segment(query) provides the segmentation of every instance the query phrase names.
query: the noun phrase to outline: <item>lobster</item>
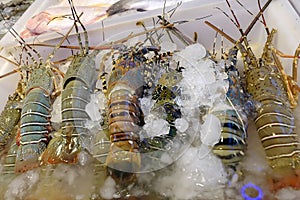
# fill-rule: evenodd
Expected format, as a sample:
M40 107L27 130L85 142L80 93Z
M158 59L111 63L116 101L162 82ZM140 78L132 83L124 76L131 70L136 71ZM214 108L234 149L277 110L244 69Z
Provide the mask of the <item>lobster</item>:
M63 80L62 97L62 123L59 135L51 140L47 148L44 152L41 157L42 164L51 163L49 164L66 163L76 163L78 160L78 154L81 150L81 143L80 139L86 134L88 134L88 130L85 126L85 122L90 118L85 109L86 105L90 102L90 93L94 90L97 78L94 60L92 58L93 54L89 54L88 37L87 32L80 20L77 14L72 1L69 0L73 17L75 21L75 27L77 34L80 47L80 52L74 56ZM78 32L78 22L80 24L84 32L85 42L85 46L83 47L80 34Z
M108 172L115 179L123 184L131 182L135 179L134 173L139 170L141 163L138 143L139 139L138 131L144 123L142 111L139 104L139 98L143 96L145 84L144 76L145 66L147 59L144 55L150 50L155 50L157 49L144 48L136 50L136 46L123 51L116 61L113 62L113 67L106 86L102 88L107 88L104 92L108 101L108 126L111 144L109 153L108 153L106 161Z
M14 140L11 145L7 154L5 157L2 172L0 173L5 174L15 174L15 163L17 154L18 146L16 142Z
M8 100L0 116L0 152L4 151L5 148L12 136L15 128L19 122L20 121L22 106L22 102L24 98L25 94L24 89L24 81L22 77L18 83L17 88L13 94L8 97Z
M140 152L147 153L160 150L161 151L165 151L165 146L169 143L171 143L173 138L177 135L177 130L174 123L176 119L181 118L181 113L180 108L175 99L176 97L180 96L180 88L176 85L182 80L181 68L173 69L167 67L165 72L160 77L157 84L152 93L152 98L155 102L151 110L160 113L165 113L164 117L170 126L169 133L167 134L154 136L154 137L143 138L140 142Z
M236 24L242 36L240 39L236 41L222 31L215 27L214 28L237 46L242 55L244 66L246 82L246 90L259 105L255 107L257 115L255 119L255 123L259 137L264 148L269 166L272 170L270 180L270 189L273 191L289 186L296 188L300 188L300 148L299 137L296 132L295 120L292 111L297 105L299 86L298 88L296 72L300 50L300 44L295 52L293 64L293 77L286 74L273 46L272 41L276 30L274 29L270 32L266 25L263 15L263 11L272 0L269 0L262 9L260 6L260 13L253 21L245 32L241 29L237 19L227 0L226 0L236 20ZM261 14L268 37L265 44L261 58L257 59L252 51L247 39L247 34L254 24L258 19Z
M50 139L49 134L52 130L50 120L52 110L51 105L60 92L57 85L59 77L62 73L52 64L51 60L55 53L66 39L73 27L72 27L51 52L45 62L42 62L42 59L38 52L25 43L22 45L32 50L38 55L40 62L34 61L32 66L29 67L29 75L27 84L25 90L25 96L22 108L20 124L20 132L18 145L19 145L16 156L15 167L15 172L20 173L34 168L40 166L40 156L46 148ZM29 56L33 59L32 55Z
M242 85L241 84L239 72L236 65L237 63L237 56L238 50L236 46L233 46L228 52L227 56L224 52L219 63L223 69L224 66L226 72L228 76L229 87L226 96L226 100L225 104L228 106L225 110L223 109L213 111L212 113L218 117L221 123L221 137L218 142L214 145L213 149L213 153L219 157L222 161L224 165L229 167L236 171L237 167L242 160L245 155L247 133L246 133L248 121L246 112L244 106L246 103L246 94Z

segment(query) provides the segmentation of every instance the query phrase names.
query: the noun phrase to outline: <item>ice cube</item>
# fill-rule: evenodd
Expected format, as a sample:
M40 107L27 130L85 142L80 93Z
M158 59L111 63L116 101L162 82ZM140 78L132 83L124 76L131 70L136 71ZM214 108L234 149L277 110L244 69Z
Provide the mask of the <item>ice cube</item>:
M144 131L145 129L149 137L151 137L161 135L168 134L169 132L169 127L170 129L168 122L166 120L159 118L158 119L154 119L148 123L146 123L143 127Z
M90 117L92 121L100 121L102 118L101 114L98 107L98 96L95 94L91 94L91 98L90 102L86 105L86 111L87 113Z
M211 154L204 159L199 159L197 154L198 150L198 147L190 147L182 156L176 163L172 168L165 169L158 177L153 185L155 190L162 195L174 200L181 199L223 199L223 193L222 189L217 190L218 186L222 183L226 183L226 174L223 168L221 161L213 155Z
M208 114L205 118L205 121L201 128L201 140L203 144L210 146L212 146L218 142L220 138L221 134L221 125L220 121L216 116L212 114Z
M55 100L52 106L51 119L52 122L56 123L60 123L62 121L61 110L61 96L58 96Z
M184 132L188 129L189 125L188 121L186 119L182 118L177 118L179 119L176 119L174 123L175 123L175 125L176 129L180 132Z
M140 100L141 108L143 112L144 115L148 115L149 114L152 107L154 103L154 99L153 101L151 97L144 97L139 99Z
M277 199L284 200L298 200L300 196L300 192L299 190L295 190L291 188L285 188L280 190L275 194L277 195L275 195Z
M28 171L18 176L10 182L10 183L6 192L5 193L4 198L7 200L24 199L27 194L28 194L38 181L39 179L39 171L37 170L30 170L32 171Z
M191 45L188 46L184 49L178 53L175 54L178 56L184 58L191 61L197 61L205 57L206 55L206 50L204 46L198 43Z
M100 189L100 194L102 198L106 199L110 199L114 198L114 194L115 194L117 190L116 189L116 184L114 180L109 176L108 176L103 185Z

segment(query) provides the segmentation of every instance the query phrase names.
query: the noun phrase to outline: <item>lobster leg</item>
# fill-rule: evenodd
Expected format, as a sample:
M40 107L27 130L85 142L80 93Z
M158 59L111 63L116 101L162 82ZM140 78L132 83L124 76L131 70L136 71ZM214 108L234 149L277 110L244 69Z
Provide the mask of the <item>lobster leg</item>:
M293 64L292 77L289 77L289 85L293 94L294 101L298 101L298 94L300 91L300 86L297 84L298 80L297 76L298 70L298 60L300 57L300 43L296 50L294 56Z

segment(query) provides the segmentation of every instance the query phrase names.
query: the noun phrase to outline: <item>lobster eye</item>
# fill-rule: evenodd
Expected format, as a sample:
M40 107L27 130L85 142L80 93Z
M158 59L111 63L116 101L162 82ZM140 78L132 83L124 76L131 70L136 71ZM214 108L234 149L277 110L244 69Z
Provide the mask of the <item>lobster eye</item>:
M144 54L148 53L148 49L147 48L143 48L141 51L143 55Z

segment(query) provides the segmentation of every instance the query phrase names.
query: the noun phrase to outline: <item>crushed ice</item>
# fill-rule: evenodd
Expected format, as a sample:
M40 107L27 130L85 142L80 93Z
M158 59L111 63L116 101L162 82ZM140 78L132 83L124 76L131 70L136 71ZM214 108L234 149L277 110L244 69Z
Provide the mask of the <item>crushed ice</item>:
M212 146L216 144L218 142L221 135L221 125L220 121L216 116L212 114L208 114L205 119L205 121L201 127L201 139L202 143L208 146Z
M117 191L116 188L116 184L114 180L109 175L105 181L103 185L100 189L100 194L102 198L106 199L110 199L114 198L114 194L115 195Z
M14 178L8 186L7 190L4 196L5 199L7 200L24 199L25 197L35 185L38 182L39 178L39 171L37 170L34 170L23 173L15 178Z

